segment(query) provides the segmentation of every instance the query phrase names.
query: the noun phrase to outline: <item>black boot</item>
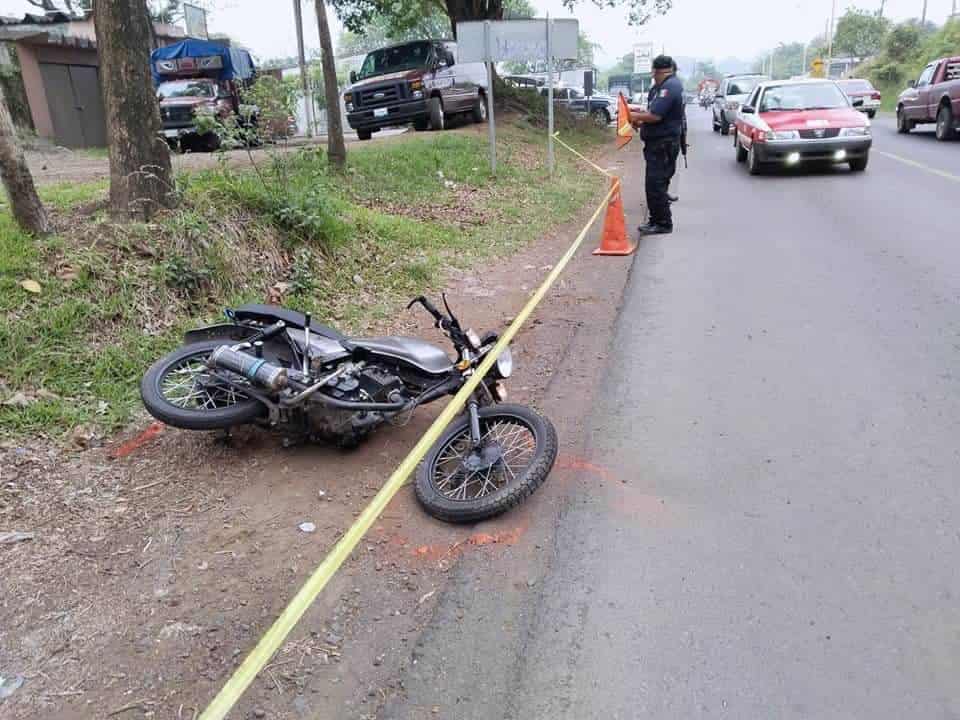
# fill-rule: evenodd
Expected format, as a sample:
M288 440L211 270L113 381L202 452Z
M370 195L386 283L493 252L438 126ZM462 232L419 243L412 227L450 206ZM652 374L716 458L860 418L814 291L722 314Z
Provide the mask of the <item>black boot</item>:
M671 234L673 229L671 225L667 225L651 223L646 223L648 224L639 227L638 230L641 236L642 235Z

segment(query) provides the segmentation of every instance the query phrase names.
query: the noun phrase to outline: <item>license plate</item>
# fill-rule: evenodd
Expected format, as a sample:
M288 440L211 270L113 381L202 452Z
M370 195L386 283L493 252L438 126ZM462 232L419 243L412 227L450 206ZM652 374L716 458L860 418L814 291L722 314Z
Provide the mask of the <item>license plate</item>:
M386 117L388 114L388 108L376 108L373 112L375 117Z

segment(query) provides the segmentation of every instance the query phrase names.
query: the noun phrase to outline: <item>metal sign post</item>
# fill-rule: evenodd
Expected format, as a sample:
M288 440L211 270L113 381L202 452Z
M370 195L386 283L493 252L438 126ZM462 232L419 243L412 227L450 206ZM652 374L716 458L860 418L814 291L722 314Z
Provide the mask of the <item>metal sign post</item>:
M548 170L551 175L553 175L555 163L553 134L554 132L553 80L552 30L552 26L553 22L547 13L546 24L546 48L548 83Z
M511 20L507 21L466 21L457 24L458 63L487 63L487 100L491 166L492 172L496 171L495 123L494 110L493 63L504 61L514 61L547 60L549 79L547 90L548 100L548 168L552 174L554 167L554 130L553 85L555 60L577 57L578 21L574 19L553 20L549 18L545 19Z
M302 19L300 0L293 0L298 50L298 62L300 73L304 104L306 127L306 137L313 138L313 103L305 56Z
M496 139L494 105L494 87L493 64L493 55L490 42L490 21L484 21L484 28L485 60L486 63L487 73L488 130L490 149L490 157L491 173L495 176L497 163L496 154Z

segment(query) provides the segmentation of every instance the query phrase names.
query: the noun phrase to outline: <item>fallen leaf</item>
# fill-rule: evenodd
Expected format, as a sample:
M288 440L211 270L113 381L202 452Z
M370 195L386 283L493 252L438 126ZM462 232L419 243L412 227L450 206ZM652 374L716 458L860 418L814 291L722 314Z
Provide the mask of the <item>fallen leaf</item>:
M27 279L22 281L19 283L22 288L28 292L35 294L40 294L42 291L41 285L36 281L31 279Z
M19 407L23 408L28 406L33 402L35 402L35 398L28 397L23 392L17 392L2 402L2 405L7 406Z

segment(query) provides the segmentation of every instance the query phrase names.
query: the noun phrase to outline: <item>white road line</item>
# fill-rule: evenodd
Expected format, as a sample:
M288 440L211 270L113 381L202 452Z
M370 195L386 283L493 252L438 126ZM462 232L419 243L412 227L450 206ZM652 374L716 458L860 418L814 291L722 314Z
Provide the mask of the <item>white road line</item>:
M925 164L891 153L875 149L874 148L873 152L898 161L907 165L923 170L952 181L960 182L960 176L949 172L937 169Z

